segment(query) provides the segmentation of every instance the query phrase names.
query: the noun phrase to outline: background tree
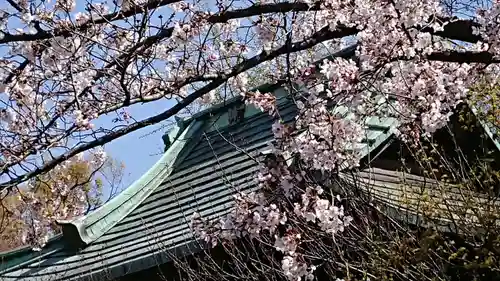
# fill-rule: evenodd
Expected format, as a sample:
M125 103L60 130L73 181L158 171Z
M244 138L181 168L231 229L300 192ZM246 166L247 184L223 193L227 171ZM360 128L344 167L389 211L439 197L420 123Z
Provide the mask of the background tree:
M70 161L46 174L37 177L24 186L20 187L17 192L5 193L2 200L0 232L1 242L0 251L10 250L26 245L32 245L36 248L43 247L50 237L60 232L60 227L56 224L56 220L69 219L83 215L102 205L103 200L109 200L118 192L121 187L124 166L112 159L108 159L102 163L80 158L74 161ZM107 189L107 194L103 196L103 187ZM71 187L66 190L66 186Z

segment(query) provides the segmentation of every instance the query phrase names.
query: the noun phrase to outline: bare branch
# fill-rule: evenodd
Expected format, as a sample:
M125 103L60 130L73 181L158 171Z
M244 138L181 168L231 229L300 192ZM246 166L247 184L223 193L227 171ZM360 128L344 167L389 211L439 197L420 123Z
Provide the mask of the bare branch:
M322 42L336 38L340 38L354 34L358 31L353 28L343 28L331 32L327 26L312 36L312 37L302 41L294 43L289 46L285 45L269 53L264 52L235 66L232 72L218 78L185 98L171 108L157 115L150 117L87 143L76 147L70 150L30 172L4 183L0 184L0 190L14 186L38 175L50 170L60 163L80 153L95 147L100 146L136 130L155 124L167 119L173 116L197 99L226 82L228 79L256 66L263 62L271 60L286 53L295 52L308 49Z

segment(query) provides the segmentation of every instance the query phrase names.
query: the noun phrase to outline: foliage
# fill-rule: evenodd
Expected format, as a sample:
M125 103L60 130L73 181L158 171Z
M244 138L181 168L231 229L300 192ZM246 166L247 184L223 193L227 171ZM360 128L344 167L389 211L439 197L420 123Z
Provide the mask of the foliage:
M115 176L115 182L110 182L105 186L113 193L117 183L116 179L122 178L123 166L117 166L116 160L108 159L103 163L88 160L83 158L68 162L46 174L37 177L21 188L16 192L7 193L3 196L0 214L2 221L0 232L1 239L0 252L26 245L32 245L35 250L43 247L50 237L61 231L55 220L62 220L69 219L83 215L101 205L103 198L104 179Z

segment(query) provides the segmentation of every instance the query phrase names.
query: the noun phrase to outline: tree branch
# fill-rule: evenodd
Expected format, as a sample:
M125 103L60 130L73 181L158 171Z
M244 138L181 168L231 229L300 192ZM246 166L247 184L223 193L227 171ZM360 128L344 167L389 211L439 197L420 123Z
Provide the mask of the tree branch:
M442 52L436 52L426 56L427 60L447 62L468 63L485 63L483 64L499 63L500 59L496 58L493 54L485 51L484 52L458 51L446 51Z
M21 41L32 41L48 39L52 37L59 36L67 37L72 35L73 32L86 30L93 25L101 24L126 18L148 9L152 9L174 3L181 0L156 0L149 2L143 6L134 7L125 11L121 11L108 14L96 19L92 19L80 25L73 29L58 29L51 31L40 31L34 34L13 34L5 33L4 38L0 39L0 44ZM231 19L254 16L262 14L296 12L317 11L322 9L320 1L311 5L306 3L296 2L292 3L288 2L282 2L280 3L260 4L232 11L227 11L209 16L207 20L211 23L221 23L226 22ZM469 42L476 42L481 38L473 34L472 27L478 27L478 24L470 20L463 20L456 18L438 18L442 22L451 21L444 28L444 30L435 32L431 27L424 27L422 31L427 32L447 38ZM165 29L165 34L171 35L173 28ZM150 40L154 40L153 35ZM158 36L162 37L161 32Z
M302 51L312 47L322 42L336 38L340 38L354 34L358 31L354 28L343 28L333 31L326 27L314 34L308 39L288 45L288 44L268 53L264 52L235 66L231 72L221 76L185 98L169 109L157 115L142 120L104 136L103 136L85 144L80 145L66 152L36 169L1 184L0 185L0 191L17 185L52 169L59 164L82 152L105 144L134 131L160 122L173 116L197 99L226 82L230 78L248 70L262 63L276 58L287 53Z
M216 14L209 17L206 21L213 23L220 23L228 21L229 19L233 19L252 16L262 14L261 8L270 13L278 11L288 11L304 9L310 6L300 3L280 3L278 4L273 4L257 5L247 8L224 12L220 14ZM137 52L144 51L163 39L170 37L173 32L173 27L162 30L154 35L148 37L136 44L103 68L108 69L120 63L130 57ZM66 104L60 113L53 117L47 124L42 131L43 133L48 128L54 125L59 117L73 106L76 100ZM95 81L103 77L105 72L101 71L92 79ZM86 87L79 96L85 94L89 91L90 87ZM356 34L348 32L355 29L349 28L346 32L351 35ZM192 79L190 83L198 81L196 79ZM127 105L126 101L122 106ZM319 4L315 6L319 8Z
M22 13L24 12L24 9L18 4L14 1L12 0L7 0L8 3L14 8L18 11Z
M155 1L150 1L143 6L133 7L125 11L121 11L108 14L96 19L92 19L80 25L73 29L57 29L50 31L38 32L34 34L15 34L5 33L4 38L0 39L0 44L22 41L34 41L48 39L52 37L60 36L67 37L71 36L74 31L83 31L94 25L101 24L126 18L148 9L152 9L181 1L179 0L157 0ZM218 23L225 22L230 19L253 16L265 13L287 12L298 11L319 10L320 6L319 3L311 7L305 3L288 3L284 3L255 5L250 7L231 11L228 11L209 17L208 21L212 23ZM174 28L169 28L167 33L172 31Z
M443 31L435 31L430 27L425 27L420 30L423 32L428 32L432 34L454 40L458 40L466 42L475 43L481 40L481 36L473 34L473 28L476 27L476 28L481 26L479 24L471 20L464 20L456 18L440 18L439 20L442 22L450 22L445 25Z
M247 8L228 11L210 16L207 20L212 23L220 23L225 22L230 19L234 19L242 17L247 17L262 14L261 7L266 11L269 12L283 11L297 9L305 9L310 6L300 3L296 3L292 5L289 3L282 3L278 4L273 4L257 5ZM150 36L139 42L120 55L102 69L109 69L122 63L123 61L128 59L136 53L145 51L146 50L161 40L170 37L173 32L173 27L162 30L154 35ZM65 105L61 111L56 114L47 123L41 131L41 134L45 133L49 128L53 126L60 117L76 103L76 99ZM30 150L25 156L21 157L19 161L14 162L4 168L3 170L7 169L21 162L26 156L36 153L36 150ZM207 80L198 80L199 76L186 79L180 86L186 85L190 83ZM105 76L105 72L101 70L91 80L96 81ZM88 93L91 88L90 86L82 90L82 92L77 96L79 97ZM17 70L21 71L28 65L29 61L25 60L22 67ZM115 106L116 109L128 105L127 100L119 106ZM9 77L8 82L12 82L14 75ZM141 101L139 99L133 99L136 103ZM162 1L163 4L169 1ZM175 2L170 0L170 3ZM355 33L348 33L351 35Z
M95 19L91 19L71 29L65 28L61 28L50 31L39 31L34 34L29 34L25 33L19 34L15 34L5 33L4 38L0 39L0 44L22 41L32 41L43 40L58 36L67 37L71 36L75 31L83 31L94 25L120 20L133 16L146 10L160 7L181 1L179 0L152 0L145 4L137 7L132 7L125 11L120 11L107 14Z

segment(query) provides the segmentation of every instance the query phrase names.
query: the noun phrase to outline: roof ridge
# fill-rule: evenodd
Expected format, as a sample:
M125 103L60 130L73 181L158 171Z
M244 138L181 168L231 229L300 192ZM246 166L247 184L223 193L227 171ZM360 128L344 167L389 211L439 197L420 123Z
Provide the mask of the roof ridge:
M186 122L196 119L202 119L203 117L212 113L213 114L225 109L227 107L244 100L243 96L239 95L222 101L204 109L183 120ZM282 83L275 83L273 84L268 83L261 85L251 89L249 92L262 91L273 91L280 87Z
M116 197L109 201L93 212L85 216L71 220L60 220L56 223L62 226L63 238L68 245L75 249L79 249L88 245L104 234L131 212L150 195L173 170L173 166L177 162L181 152L190 137L200 128L203 122L194 120L181 133L158 161L144 174Z
M196 113L191 116L184 119L185 122L200 118L211 113L215 113L222 110L226 107L243 100L243 96L239 95L230 98L206 108ZM325 57L313 62L311 65L318 67L325 59L333 59L337 57L351 57L355 55L355 51L358 45L359 44L355 43L336 52L326 56ZM273 92L281 87L286 80L282 79L274 83L266 83L253 88L248 91L253 92L257 91L264 92Z

